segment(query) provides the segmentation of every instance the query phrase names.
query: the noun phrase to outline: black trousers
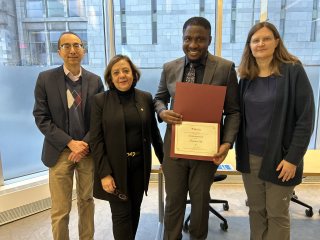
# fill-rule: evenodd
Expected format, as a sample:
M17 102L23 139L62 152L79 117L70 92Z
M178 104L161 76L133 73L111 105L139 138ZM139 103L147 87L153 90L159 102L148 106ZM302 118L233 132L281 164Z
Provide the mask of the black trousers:
M109 202L111 210L112 215L113 227L113 234L115 240L134 240L138 226L140 217L141 204L143 199L144 189L144 170L143 157L140 155L128 159L128 200L121 202Z

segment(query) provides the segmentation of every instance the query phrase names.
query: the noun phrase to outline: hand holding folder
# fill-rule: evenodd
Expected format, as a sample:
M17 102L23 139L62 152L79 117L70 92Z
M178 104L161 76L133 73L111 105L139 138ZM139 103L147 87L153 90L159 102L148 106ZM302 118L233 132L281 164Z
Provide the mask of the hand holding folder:
M226 91L226 87L222 86L207 85L201 84L194 84L179 82L176 85L175 102L173 111L183 116L183 125L172 125L171 152L171 157L175 157L200 160L213 161L214 151L210 155L205 141L211 141L218 145L215 146L216 152L219 148L220 136L220 126ZM216 124L216 130L214 130L212 123ZM184 127L181 131L178 129ZM216 140L210 139L216 137ZM194 155L198 153L200 155Z

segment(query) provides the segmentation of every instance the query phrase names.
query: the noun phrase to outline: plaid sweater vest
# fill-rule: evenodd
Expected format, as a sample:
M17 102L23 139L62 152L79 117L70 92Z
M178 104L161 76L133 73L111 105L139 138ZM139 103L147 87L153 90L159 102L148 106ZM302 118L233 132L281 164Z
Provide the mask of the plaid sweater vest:
M82 108L82 76L80 76L79 80L74 82L69 77L65 75L66 86L67 92L66 90L68 105L68 115L69 133L68 133L72 138L74 140L84 140L82 139L86 136L83 117Z

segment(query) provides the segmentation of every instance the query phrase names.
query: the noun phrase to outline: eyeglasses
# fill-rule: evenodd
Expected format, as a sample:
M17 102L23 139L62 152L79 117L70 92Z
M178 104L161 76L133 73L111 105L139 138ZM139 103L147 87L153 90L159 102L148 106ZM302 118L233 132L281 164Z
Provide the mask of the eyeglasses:
M119 190L115 189L114 188L114 192L112 193L110 194L112 194L119 197L119 198L123 200L127 200L129 198Z
M78 51L82 49L83 45L81 44L72 44L74 45L67 44L63 44L60 46L64 49L62 50L69 51L71 50L71 46L73 46L73 49L76 51Z
M254 39L250 41L252 45L253 44L259 44L261 41L262 40L263 43L269 42L273 39L269 37L264 37L266 38L260 39Z

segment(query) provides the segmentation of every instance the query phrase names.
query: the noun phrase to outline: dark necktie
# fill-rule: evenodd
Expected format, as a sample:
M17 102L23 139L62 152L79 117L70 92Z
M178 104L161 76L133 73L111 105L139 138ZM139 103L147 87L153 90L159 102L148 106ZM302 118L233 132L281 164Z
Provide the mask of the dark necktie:
M188 73L186 78L186 82L190 83L194 83L195 81L195 68L197 65L197 63L190 63L190 69Z

